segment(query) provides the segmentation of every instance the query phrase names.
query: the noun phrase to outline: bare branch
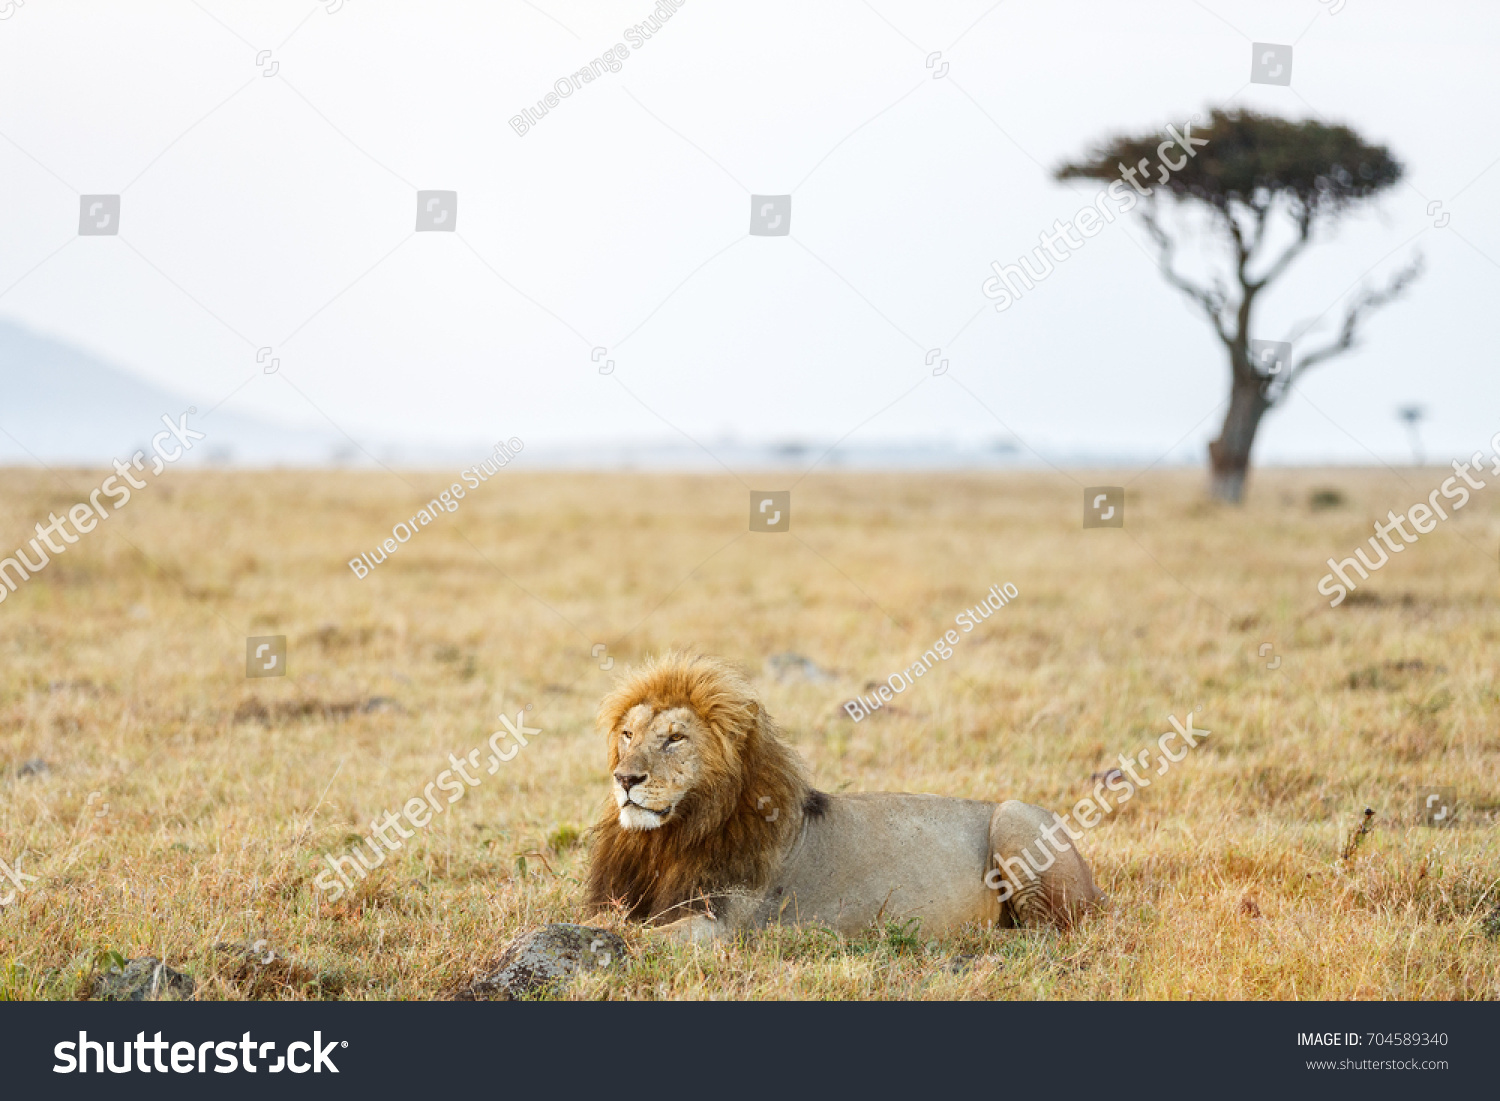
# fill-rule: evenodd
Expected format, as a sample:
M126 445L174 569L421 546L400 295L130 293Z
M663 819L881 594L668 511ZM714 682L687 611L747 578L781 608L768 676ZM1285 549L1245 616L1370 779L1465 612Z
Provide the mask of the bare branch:
M1176 244L1161 227L1157 219L1155 210L1147 206L1140 211L1142 220L1159 249L1158 262L1161 273L1166 280L1198 303L1208 317L1221 340L1227 347L1231 346L1232 338L1226 331L1222 319L1222 313L1227 301L1222 281L1217 279L1212 290L1200 287L1177 273L1172 264Z
M1369 315L1400 296L1420 274L1423 268L1423 258L1419 254L1408 264L1396 272L1384 287L1363 289L1346 310L1338 336L1327 345L1303 356L1294 368L1285 373L1284 383L1278 390L1272 400L1278 400L1306 370L1319 363L1342 354L1354 347L1358 339L1360 325Z
M1224 220L1233 239L1236 255L1236 271L1238 279L1243 286L1248 284L1245 273L1245 269L1254 246L1246 244L1243 233L1234 217L1230 214Z
M1310 209L1304 207L1296 216L1299 233L1298 237L1264 273L1259 279L1246 285L1257 291L1280 276L1290 264L1307 246L1311 241L1312 218Z
M1256 215L1256 232L1255 237L1250 247L1252 253L1257 252L1263 243L1269 216L1274 204L1274 199L1265 203L1251 206Z

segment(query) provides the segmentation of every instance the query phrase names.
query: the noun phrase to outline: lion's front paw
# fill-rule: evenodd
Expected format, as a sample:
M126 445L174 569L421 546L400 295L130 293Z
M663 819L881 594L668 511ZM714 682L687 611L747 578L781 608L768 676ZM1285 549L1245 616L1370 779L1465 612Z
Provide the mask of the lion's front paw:
M657 928L655 932L680 943L697 944L711 943L722 933L723 923L708 915L692 915Z

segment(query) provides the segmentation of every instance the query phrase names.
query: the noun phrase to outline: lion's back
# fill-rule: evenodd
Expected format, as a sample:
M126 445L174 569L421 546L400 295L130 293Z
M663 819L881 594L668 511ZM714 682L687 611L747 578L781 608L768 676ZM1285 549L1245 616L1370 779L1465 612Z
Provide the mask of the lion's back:
M932 795L899 793L829 795L820 815L808 819L803 833L768 894L761 917L763 921L821 921L850 934L876 921L922 918L923 932L935 934L970 921L996 921L1001 913L997 894L983 885L990 858L989 833L994 803Z

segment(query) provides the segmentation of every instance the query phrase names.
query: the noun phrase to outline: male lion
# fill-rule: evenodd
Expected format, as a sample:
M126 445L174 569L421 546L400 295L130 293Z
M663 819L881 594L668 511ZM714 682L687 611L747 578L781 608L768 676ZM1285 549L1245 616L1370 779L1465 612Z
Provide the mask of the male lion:
M1055 815L1016 801L996 803L920 794L882 793L828 795L811 788L801 762L742 675L717 658L668 653L625 676L600 704L596 726L607 738L614 797L592 832L587 901L596 910L621 903L632 918L663 926L672 935L689 941L782 921L814 921L850 934L884 918L921 918L924 932L942 933L968 922L1064 925L1102 897L1084 860L1057 831Z

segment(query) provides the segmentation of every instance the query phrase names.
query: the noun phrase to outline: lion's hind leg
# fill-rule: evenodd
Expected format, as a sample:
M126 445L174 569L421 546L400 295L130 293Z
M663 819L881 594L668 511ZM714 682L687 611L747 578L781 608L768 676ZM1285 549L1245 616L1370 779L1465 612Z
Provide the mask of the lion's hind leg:
M1105 900L1095 885L1091 871L1057 817L1042 808L1011 800L998 805L992 815L989 834L991 858L985 884L999 891L1003 907L1008 908L1017 925L1030 926L1045 924L1067 927L1088 908Z

